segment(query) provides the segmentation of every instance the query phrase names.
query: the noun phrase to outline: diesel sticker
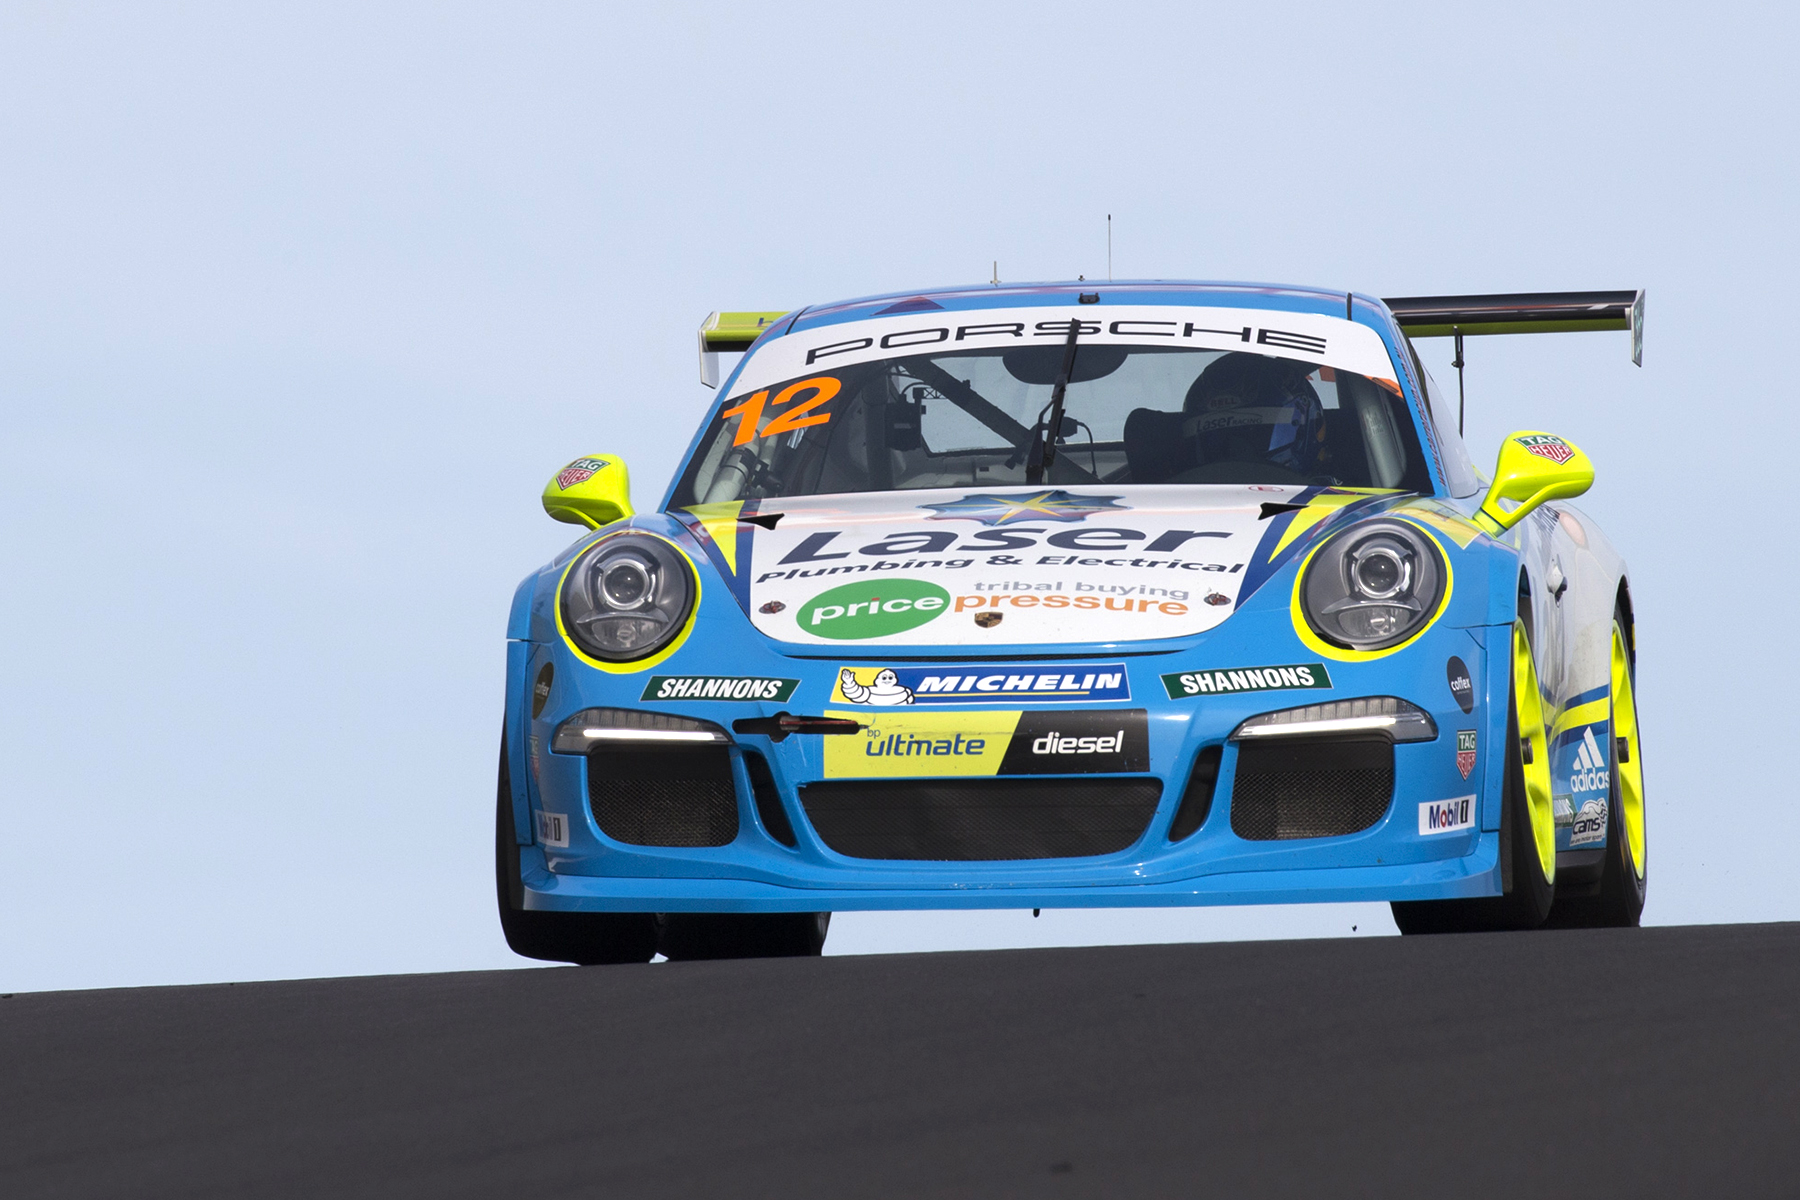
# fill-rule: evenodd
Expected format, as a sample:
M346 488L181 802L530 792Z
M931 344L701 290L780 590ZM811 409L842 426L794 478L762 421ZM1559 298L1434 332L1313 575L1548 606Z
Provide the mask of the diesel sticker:
M860 735L822 738L826 778L1025 775L1141 772L1149 770L1147 711L1143 709L1106 710L925 712L904 709L872 718L865 712L826 711L828 716L851 717L867 722Z
M799 680L765 677L706 676L653 676L648 681L640 697L640 701L669 700L760 701L783 702L792 697Z
M841 667L831 698L833 702L875 706L999 704L1065 701L1128 701L1132 697L1124 663L1009 664L972 666L964 664L937 666Z
M1181 699L1195 696L1284 689L1330 689L1332 684L1325 666L1321 663L1200 671L1161 675L1169 699Z
M1472 827L1475 808L1475 796L1471 795L1445 801L1420 803L1419 808L1419 835L1426 836L1468 829Z

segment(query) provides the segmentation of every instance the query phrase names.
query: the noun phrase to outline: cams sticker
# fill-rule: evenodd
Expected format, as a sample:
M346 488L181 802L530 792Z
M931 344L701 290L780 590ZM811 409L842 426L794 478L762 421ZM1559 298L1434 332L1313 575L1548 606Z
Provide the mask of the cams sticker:
M1012 704L1027 701L1128 701L1131 693L1124 663L1088 664L1007 664L995 666L942 665L938 666L840 667L832 696L832 702L874 706Z
M839 640L863 640L889 636L910 630L934 620L945 611L951 598L948 591L934 584L913 579L893 578L864 580L828 590L801 605L795 619L803 630L816 636Z
M568 820L565 814L542 811L537 811L536 818L537 842L548 847L563 849L569 846L569 829Z
M1196 696L1283 689L1330 689L1332 684L1325 666L1321 663L1245 668L1164 674L1161 678L1169 699L1182 699Z
M654 676L649 679L640 697L640 701L672 700L755 701L785 702L792 697L799 680L767 677L691 676Z
M1552 435L1530 434L1513 439L1532 454L1560 465L1567 463L1575 454L1574 448L1560 438Z
M1602 800L1587 800L1575 815L1570 828L1569 846L1572 848L1600 843L1605 840L1608 810L1606 802Z
M1456 749L1456 765L1463 779L1467 779L1474 768L1476 761L1477 734L1475 730L1462 730L1457 732Z
M1475 796L1471 795L1444 801L1423 803L1419 805L1419 835L1426 836L1465 830L1472 827L1475 808Z
M853 717L867 723L860 735L823 738L825 774L827 778L1020 775L1138 772L1149 770L1147 710L1114 709L1034 712L990 710L943 713L910 711L885 714L871 721L869 714L828 710L827 716Z

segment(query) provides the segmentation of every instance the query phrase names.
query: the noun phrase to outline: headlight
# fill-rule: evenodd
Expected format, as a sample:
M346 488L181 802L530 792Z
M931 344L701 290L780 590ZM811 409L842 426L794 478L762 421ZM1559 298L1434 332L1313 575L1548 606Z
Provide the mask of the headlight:
M1379 650L1407 640L1433 617L1444 596L1445 564L1435 543L1408 525L1395 521L1377 520L1359 524L1333 538L1313 556L1302 584L1302 606L1311 630L1330 643L1358 650Z
M659 539L625 532L603 539L583 553L566 576L559 601L564 628L579 648L596 659L615 662L634 661L655 653L678 635L692 611L695 589L692 570L681 555Z

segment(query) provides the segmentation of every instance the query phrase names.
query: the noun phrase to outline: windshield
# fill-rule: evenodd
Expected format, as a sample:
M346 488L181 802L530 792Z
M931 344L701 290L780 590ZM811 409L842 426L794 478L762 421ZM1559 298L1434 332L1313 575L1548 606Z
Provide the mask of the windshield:
M1317 485L1432 490L1412 418L1390 382L1314 362L1244 351L1077 341L1052 459L1043 481L1060 484L1222 484ZM724 401L676 490L674 506L820 494L1026 484L1034 445L1046 435L1053 388L1064 362L1065 345L1040 343L871 358L838 367L821 362L806 372L735 395Z

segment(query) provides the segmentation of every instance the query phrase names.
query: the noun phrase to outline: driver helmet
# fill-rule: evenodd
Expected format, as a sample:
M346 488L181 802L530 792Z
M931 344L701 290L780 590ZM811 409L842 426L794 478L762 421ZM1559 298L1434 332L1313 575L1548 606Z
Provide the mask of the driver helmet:
M1211 362L1189 388L1184 403L1184 430L1197 441L1201 463L1230 461L1271 463L1303 475L1313 475L1317 470L1325 435L1325 411L1308 378L1313 365L1243 352L1233 352Z

